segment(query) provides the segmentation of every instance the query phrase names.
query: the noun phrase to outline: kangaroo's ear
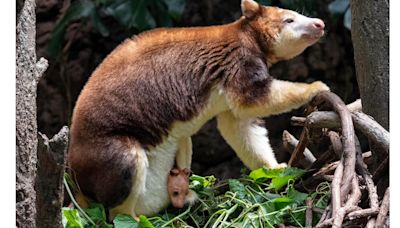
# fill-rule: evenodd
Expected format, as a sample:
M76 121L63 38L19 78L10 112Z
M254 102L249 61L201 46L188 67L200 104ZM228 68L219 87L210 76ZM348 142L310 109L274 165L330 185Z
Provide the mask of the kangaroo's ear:
M242 12L243 16L244 16L249 19L253 19L255 17L259 14L261 10L261 6L256 2L253 0L242 0L241 5Z

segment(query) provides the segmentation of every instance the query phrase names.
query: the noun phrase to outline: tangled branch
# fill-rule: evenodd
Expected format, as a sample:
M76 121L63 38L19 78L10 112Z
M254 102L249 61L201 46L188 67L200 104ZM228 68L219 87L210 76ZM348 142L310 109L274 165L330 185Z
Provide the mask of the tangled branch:
M335 111L316 111L308 113L307 117L292 117L292 124L304 127L299 141L288 132L284 131L283 138L285 148L289 150L294 147L289 164L293 166L299 164L310 170L317 169L311 178L331 181L331 203L322 214L321 218L316 227L342 227L346 224L356 224L368 227L383 227L388 213L389 193L388 188L380 205L374 180L388 168L388 156L375 171L374 176L369 171L364 159L371 156L371 152L362 153L361 147L355 132L356 128L373 142L380 147L384 155L389 153L389 133L369 116L361 112L361 104L360 100L346 106L342 100L335 94L330 92L321 92L311 101L308 110L316 110L322 103L327 103ZM317 159L307 147L310 141L308 132L314 129L324 129L324 135L330 142L330 148ZM327 164L328 157L339 156L340 160ZM367 208L363 208L366 204L361 202L363 194L369 199Z

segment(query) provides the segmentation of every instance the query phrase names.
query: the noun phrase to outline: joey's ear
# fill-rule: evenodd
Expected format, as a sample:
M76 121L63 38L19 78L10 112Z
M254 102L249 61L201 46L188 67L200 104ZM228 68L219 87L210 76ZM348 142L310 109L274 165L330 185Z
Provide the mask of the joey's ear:
M186 168L184 168L183 171L185 175L190 176L191 172L192 171Z
M258 3L253 0L242 0L241 5L242 13L246 18L251 19L255 17L256 15L260 13L261 7Z
M170 175L175 176L176 176L180 173L178 169L171 169L170 171Z

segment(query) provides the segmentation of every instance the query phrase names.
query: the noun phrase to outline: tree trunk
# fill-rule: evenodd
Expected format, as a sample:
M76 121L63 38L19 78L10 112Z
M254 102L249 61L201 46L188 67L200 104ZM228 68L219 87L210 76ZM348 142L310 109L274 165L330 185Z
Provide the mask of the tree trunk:
M389 129L389 2L385 0L371 1L373 0L351 0L352 23L351 30L354 49L354 54L357 80L359 85L362 102L363 111L371 116L387 130Z
M35 10L35 0L26 0L17 18L16 39L16 227L36 227L35 218L36 220L36 197L34 188L36 173L37 149L37 132L36 109L36 92L38 79L43 73L47 67L47 61L42 59L36 64L35 41L35 25L36 21Z
M37 173L36 185L37 195L36 205L37 211L37 227L44 228L63 228L62 221L61 209L63 205L64 193L63 177L64 177L68 140L68 127L64 126L50 141L47 136L39 133L37 154L38 158Z
M351 0L350 2L352 17L352 24L351 29L357 78L362 102L363 112L371 116L388 131L389 127L389 4L388 0L380 0L376 1L368 0ZM372 171L376 169L379 165L387 156L383 149L374 144L369 140L373 158ZM388 173L377 183L379 195L382 195L389 184Z

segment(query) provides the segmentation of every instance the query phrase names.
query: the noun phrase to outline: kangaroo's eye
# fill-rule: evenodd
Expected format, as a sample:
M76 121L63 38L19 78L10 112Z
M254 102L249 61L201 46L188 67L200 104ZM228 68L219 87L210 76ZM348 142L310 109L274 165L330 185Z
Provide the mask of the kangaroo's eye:
M290 23L294 22L294 20L290 18L286 19L283 21L286 23Z

